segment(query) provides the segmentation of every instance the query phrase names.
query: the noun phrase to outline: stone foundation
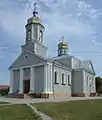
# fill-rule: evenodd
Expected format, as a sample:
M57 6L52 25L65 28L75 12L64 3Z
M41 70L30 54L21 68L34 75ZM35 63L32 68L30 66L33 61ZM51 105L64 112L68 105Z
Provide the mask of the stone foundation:
M72 97L86 97L93 96L91 97L96 96L96 93L72 93Z
M90 93L91 98L92 97L96 96L96 93Z
M52 94L46 93L37 93L23 94L19 94L9 93L7 97L12 98L18 98L22 99L26 98L24 99L29 98L29 99L36 98L47 98L45 99L54 98L59 98L63 97L61 98L66 97L72 97L70 96L75 97L83 97L96 96L96 93L71 93L73 94L69 93L56 93Z
M28 95L32 98L44 98L49 99L47 98L52 98L65 97L71 97L71 93L56 93L52 94L46 93L31 93Z
M10 98L18 98L23 99L24 98L24 94L21 94L9 93L7 97Z
M28 95L32 98L49 98L49 94L45 93L31 93Z
M54 93L53 96L54 98L63 97L71 97L71 93Z
M71 93L56 93L52 94L46 93L35 93L23 94L19 94L9 93L7 97L12 98L18 98L22 99L26 98L24 99L29 98L29 99L36 98L47 98L45 99L53 98L57 98L61 97L59 98L64 97L71 97Z
M71 96L74 97L85 97L85 93L72 93Z

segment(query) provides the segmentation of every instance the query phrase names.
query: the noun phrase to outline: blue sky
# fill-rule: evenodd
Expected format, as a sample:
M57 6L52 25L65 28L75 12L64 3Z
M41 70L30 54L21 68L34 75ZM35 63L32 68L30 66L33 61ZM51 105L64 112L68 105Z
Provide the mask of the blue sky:
M102 23L102 0L90 0L36 0L38 3L38 7L39 15L42 19L46 28L44 35L45 45L47 45L49 49L48 48L49 53L49 57L58 55L57 54L57 45L61 40L61 36L64 36L66 42L67 41L68 42L69 50L69 55L73 55L82 60L89 59L91 60L95 68L97 75L98 75L102 76ZM0 4L0 57L0 84L9 84L9 74L10 74L8 69L12 62L17 58L20 53L20 45L24 44L25 40L25 28L26 20L30 17L32 16L34 0L3 0Z

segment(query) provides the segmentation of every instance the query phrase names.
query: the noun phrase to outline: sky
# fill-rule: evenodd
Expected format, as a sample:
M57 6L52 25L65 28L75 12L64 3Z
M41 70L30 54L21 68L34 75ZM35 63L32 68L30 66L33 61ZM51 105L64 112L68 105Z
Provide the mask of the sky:
M34 2L38 2L37 8L39 15L39 16L43 21L45 27L44 40L46 46L48 47L49 57L52 57L57 55L57 46L60 41L63 35L65 40L68 44L69 50L69 55L72 55L82 60L86 60L87 59L92 61L94 67L96 72L96 76L102 76L102 0L35 0L2 0L2 2L0 2L0 68L0 84L9 84L10 77L10 73L8 69L9 67L15 59L19 56L21 52L21 48L20 46L25 43L25 27L28 18L32 17L33 7Z

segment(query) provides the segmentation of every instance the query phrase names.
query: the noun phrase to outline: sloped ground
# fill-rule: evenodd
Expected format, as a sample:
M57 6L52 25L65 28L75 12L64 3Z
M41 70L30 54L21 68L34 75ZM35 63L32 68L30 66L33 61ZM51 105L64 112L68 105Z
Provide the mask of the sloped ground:
M53 103L55 102L51 103L37 103L33 104L37 109L38 110L53 118L55 120L102 120L102 100L87 100L82 101L73 101L65 102Z
M43 120L39 117L41 116L39 116L30 108L26 105L24 104L20 105L22 104L17 104L19 105L14 105L0 106L0 120Z

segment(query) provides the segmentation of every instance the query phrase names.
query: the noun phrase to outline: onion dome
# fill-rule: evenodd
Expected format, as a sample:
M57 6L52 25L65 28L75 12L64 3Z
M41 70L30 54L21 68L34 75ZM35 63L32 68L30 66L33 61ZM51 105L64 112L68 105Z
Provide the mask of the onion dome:
M34 24L32 23L37 24L39 24L43 26L43 21L37 16L33 16L35 17L31 17L30 20L29 18L27 23L30 24Z
M59 49L68 49L68 44L65 42L63 41L59 43L58 46Z
M58 44L58 56L65 55L67 55L68 49L68 44L64 41L64 37L62 37L62 41Z
M32 24L39 24L43 26L41 27L45 27L43 25L43 21L37 16L38 14L36 6L37 4L38 3L34 3L34 6L33 17L29 18L27 22L27 25Z

